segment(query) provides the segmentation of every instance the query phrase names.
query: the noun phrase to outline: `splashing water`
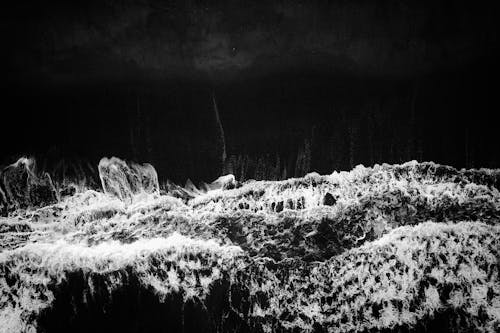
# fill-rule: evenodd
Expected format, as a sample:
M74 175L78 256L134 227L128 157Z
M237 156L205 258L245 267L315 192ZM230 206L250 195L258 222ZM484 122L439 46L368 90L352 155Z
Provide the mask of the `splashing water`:
M99 163L98 170L104 192L110 196L114 196L123 201L131 203L139 194L159 194L159 186L157 173L153 166L149 164L140 165L135 163L127 163L115 157L110 158L102 158Z
M32 158L21 157L19 160L3 169L1 173L1 182L4 189L0 197L0 203L13 209L24 209L30 207L37 207L51 204L58 201L58 196L49 174L45 172L41 173L37 173L35 160Z
M2 171L2 201L8 203L9 215L0 219L0 332L119 331L134 332L163 330L193 332L351 331L391 330L498 331L500 323L500 288L498 259L500 255L500 170L460 170L432 163L409 162L401 165L376 165L371 168L359 166L351 171L322 176L315 174L284 181L253 181L238 183L232 175L224 176L210 184L179 186L169 182L160 190L157 173L152 165L128 163L115 157L101 159L98 168L103 191L83 190L68 196L59 196L45 176L37 174L32 160L23 159ZM34 200L33 188L48 194L47 199Z

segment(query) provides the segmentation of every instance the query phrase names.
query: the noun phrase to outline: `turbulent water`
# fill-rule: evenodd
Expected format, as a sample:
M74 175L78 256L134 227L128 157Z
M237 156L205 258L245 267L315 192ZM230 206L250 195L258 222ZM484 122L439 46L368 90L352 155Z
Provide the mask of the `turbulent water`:
M342 332L475 331L498 332L500 328L500 170L460 170L432 163L411 162L400 165L359 166L351 171L322 176L315 174L284 181L250 181L240 184L230 175L196 188L191 182L182 188L171 183L160 186L153 166L128 163L113 158L101 160L98 168L102 189L54 185L49 175L37 173L31 160L23 159L4 169L1 176L0 209L5 216L0 218L0 332Z

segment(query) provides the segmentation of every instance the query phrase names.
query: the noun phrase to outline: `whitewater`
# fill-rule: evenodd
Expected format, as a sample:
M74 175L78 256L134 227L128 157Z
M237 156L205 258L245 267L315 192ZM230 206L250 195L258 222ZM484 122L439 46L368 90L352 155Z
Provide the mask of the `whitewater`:
M431 162L358 166L351 171L320 175L315 173L281 181L248 181L240 183L231 175L225 175L209 184L179 186L170 182L161 183L152 164L138 164L114 158L102 158L98 166L100 189L68 181L56 183L47 172L37 172L35 160L24 158L5 168L0 175L0 304L0 332L84 332L91 331L150 332L346 332L457 331L498 332L500 328L500 169L460 170Z

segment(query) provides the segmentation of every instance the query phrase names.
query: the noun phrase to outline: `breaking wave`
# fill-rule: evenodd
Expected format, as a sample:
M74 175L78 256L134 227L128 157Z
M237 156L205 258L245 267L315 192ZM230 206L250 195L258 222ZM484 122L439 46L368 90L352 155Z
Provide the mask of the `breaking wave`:
M0 332L77 332L98 331L147 332L151 331L216 332L268 332L483 331L494 332L500 330L500 224L500 170L460 170L429 162L392 165L359 166L349 172L335 172L330 175L313 174L283 181L248 181L240 184L232 175L224 176L209 184L179 186L171 182L161 184L153 165L129 163L114 157L101 159L98 169L102 190L68 183L54 184L49 174L38 172L34 161L24 158L3 169L0 180L0 257Z

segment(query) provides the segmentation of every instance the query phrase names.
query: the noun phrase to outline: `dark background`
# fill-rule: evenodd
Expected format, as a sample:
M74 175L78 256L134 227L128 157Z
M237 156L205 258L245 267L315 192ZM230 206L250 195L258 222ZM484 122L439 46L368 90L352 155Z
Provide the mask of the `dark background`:
M2 94L0 164L12 163L21 155L32 155L48 170L62 160L76 164L88 161L95 166L103 155L153 163L162 178L182 182L187 178L210 181L225 172L233 172L239 178L281 178L301 175L310 170L328 174L335 170L346 170L357 164L397 163L413 159L433 161L458 167L499 167L498 112L498 11L486 4L469 1L285 1L216 1L89 0L67 1L11 2L1 10L2 52ZM222 141L214 110L215 99L225 136L227 158L222 162Z

